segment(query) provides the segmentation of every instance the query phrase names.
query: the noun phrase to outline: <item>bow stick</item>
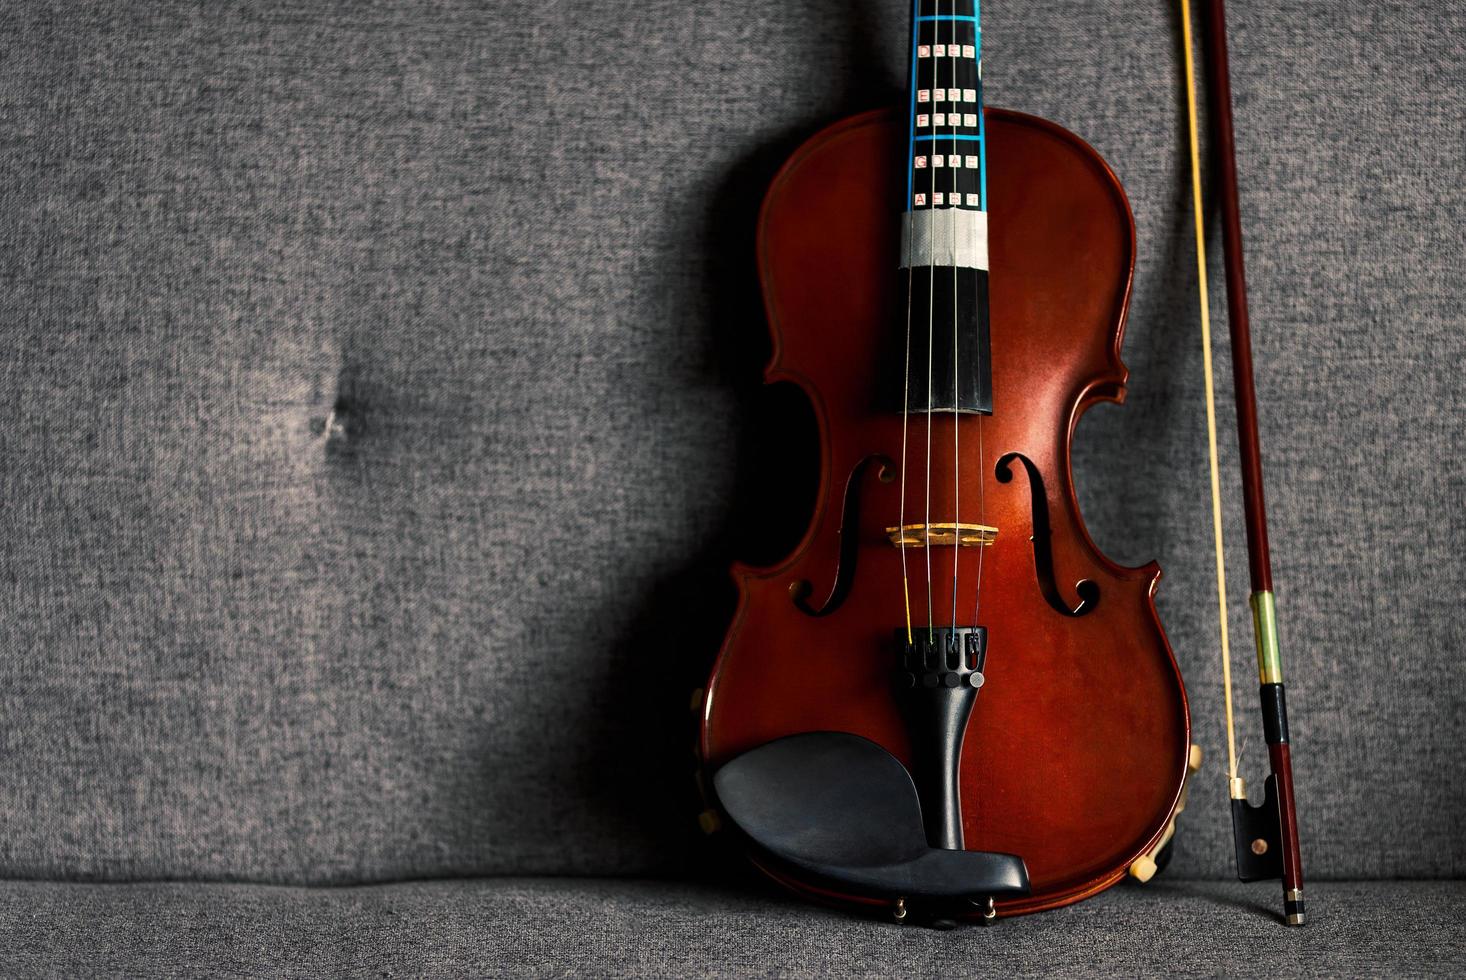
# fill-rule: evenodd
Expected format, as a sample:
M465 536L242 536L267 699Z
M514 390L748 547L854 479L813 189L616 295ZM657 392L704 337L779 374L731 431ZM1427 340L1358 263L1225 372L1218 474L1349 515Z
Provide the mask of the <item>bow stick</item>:
M1243 779L1238 778L1233 715L1222 524L1200 160L1192 52L1193 46L1189 0L1181 0L1193 195L1203 342L1212 510L1229 763L1228 780L1239 878L1244 881L1282 879L1286 923L1301 926L1305 921L1302 876L1287 721L1268 544L1238 196L1224 5L1223 0L1209 0L1204 50L1208 84L1210 136L1216 154L1218 193L1220 198L1227 301L1251 586L1250 598L1260 682L1261 711L1270 764L1262 805L1249 804Z

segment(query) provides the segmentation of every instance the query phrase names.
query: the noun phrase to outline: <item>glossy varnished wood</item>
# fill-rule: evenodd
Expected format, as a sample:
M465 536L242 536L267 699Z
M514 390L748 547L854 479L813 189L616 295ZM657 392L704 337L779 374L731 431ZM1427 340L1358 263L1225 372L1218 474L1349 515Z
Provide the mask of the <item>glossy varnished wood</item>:
M989 109L990 266L994 413L960 418L960 449L954 453L951 416L932 420L931 521L983 521L1001 530L983 558L981 624L991 631L986 678L967 732L961 774L966 847L1020 853L1029 864L1033 895L999 905L1005 915L1070 903L1112 884L1164 830L1186 775L1189 723L1182 681L1153 607L1158 567L1123 568L1099 554L1082 524L1070 474L1070 444L1079 415L1097 400L1121 400L1127 373L1118 355L1133 266L1134 229L1124 192L1102 160L1083 141L1040 119ZM900 555L883 533L901 515L899 478L883 483L872 466L863 481L859 541L859 569L848 599L836 613L816 619L795 608L790 585L808 579L820 600L837 574L844 493L851 470L873 453L900 460L903 421L877 404L882 372L896 372L906 316L897 298L899 135L894 115L873 112L838 123L809 140L783 168L769 191L759 225L759 263L775 350L766 379L799 384L814 405L822 440L821 485L812 526L788 559L770 568L735 567L741 601L707 686L701 746L709 767L784 734L837 729L868 736L905 759L906 736L891 695L892 631L904 623ZM1099 584L1101 600L1087 616L1064 616L1044 598L1036 578L1030 488L1021 466L1007 484L994 476L998 459L1016 451L1036 464L1044 480L1058 590L1074 606L1081 578ZM913 416L909 433L906 521L922 520L928 458L926 419ZM951 624L952 548L932 549L932 623ZM960 550L958 625L972 625L979 549ZM928 591L923 553L907 551L914 622L927 624ZM856 901L770 868L782 881L826 897ZM912 329L925 329L924 311L912 311Z

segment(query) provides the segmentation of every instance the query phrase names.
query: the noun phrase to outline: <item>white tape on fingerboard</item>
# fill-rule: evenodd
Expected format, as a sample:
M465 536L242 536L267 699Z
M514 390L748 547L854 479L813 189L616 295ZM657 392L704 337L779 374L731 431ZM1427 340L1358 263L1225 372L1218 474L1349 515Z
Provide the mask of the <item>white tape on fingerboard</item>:
M972 268L986 271L988 267L987 212L960 208L922 209L905 212L902 217L901 269L931 266Z

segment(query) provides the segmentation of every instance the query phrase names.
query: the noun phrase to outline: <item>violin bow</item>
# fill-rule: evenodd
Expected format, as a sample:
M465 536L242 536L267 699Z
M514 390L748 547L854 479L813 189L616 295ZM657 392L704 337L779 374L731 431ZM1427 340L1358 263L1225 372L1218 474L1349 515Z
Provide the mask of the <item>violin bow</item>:
M1201 315L1213 530L1228 751L1228 781L1239 879L1246 882L1281 879L1284 891L1284 919L1291 927L1305 924L1303 884L1285 700L1268 543L1238 195L1224 0L1204 0L1208 19L1204 41L1211 143L1216 155L1218 194L1220 200L1227 302L1251 587L1250 601L1260 682L1261 715L1270 764L1263 803L1255 806L1248 801L1244 780L1238 776L1234 726L1212 356L1201 173L1194 76L1190 0L1181 0L1192 184Z

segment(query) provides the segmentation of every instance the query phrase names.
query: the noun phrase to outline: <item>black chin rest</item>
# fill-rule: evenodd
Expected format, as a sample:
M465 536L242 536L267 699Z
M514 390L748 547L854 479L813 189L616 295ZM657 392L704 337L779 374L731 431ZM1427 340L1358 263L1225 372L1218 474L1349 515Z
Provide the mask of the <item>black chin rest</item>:
M850 733L816 732L784 737L738 756L718 770L713 781L724 811L755 844L787 863L827 879L880 895L916 898L998 897L1030 891L1025 863L1017 855L933 848L927 842L916 787L903 764L878 744Z

